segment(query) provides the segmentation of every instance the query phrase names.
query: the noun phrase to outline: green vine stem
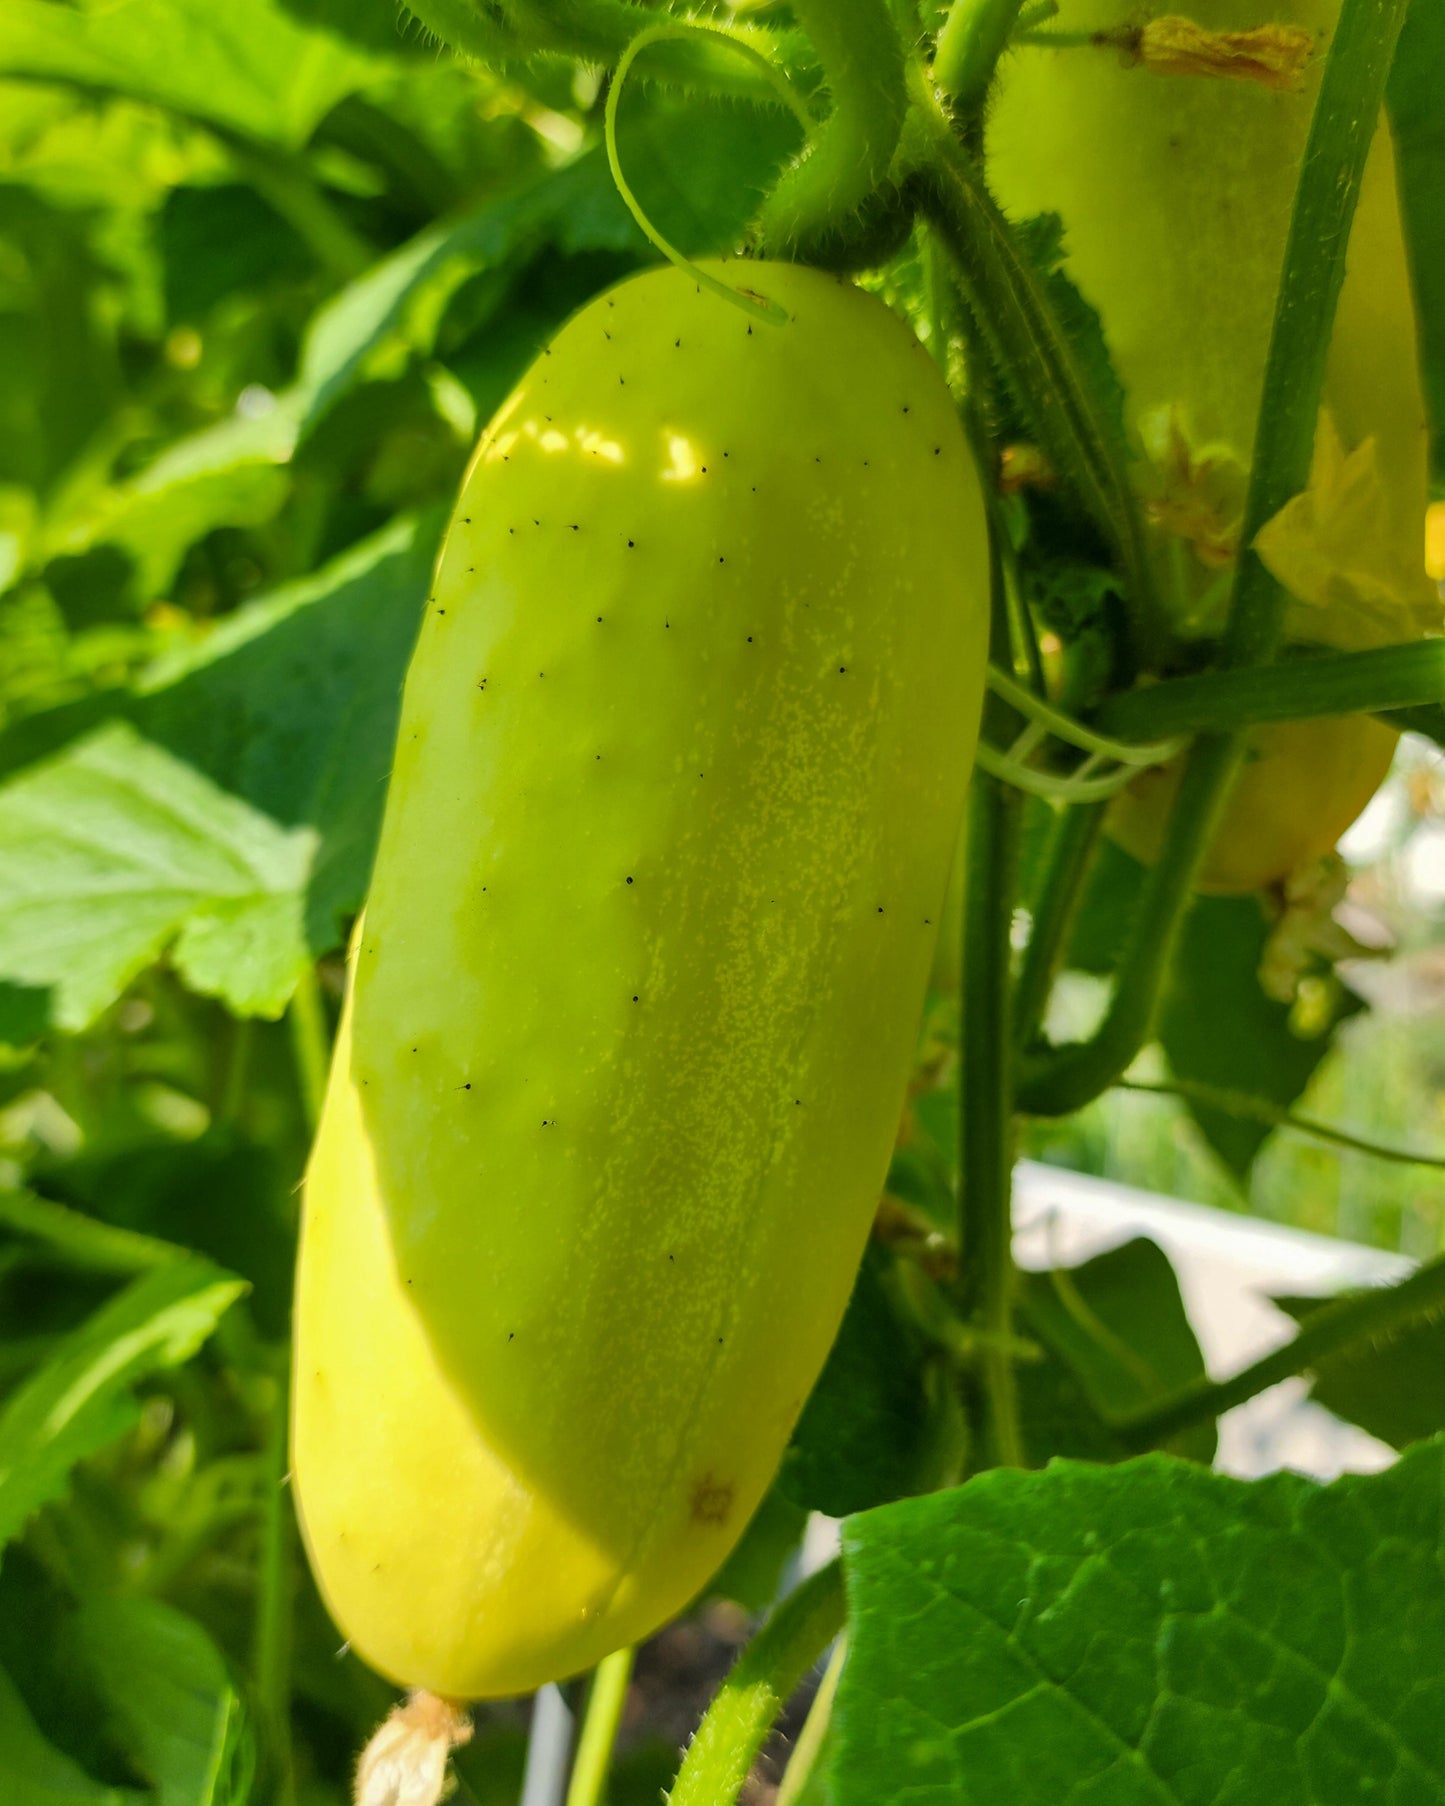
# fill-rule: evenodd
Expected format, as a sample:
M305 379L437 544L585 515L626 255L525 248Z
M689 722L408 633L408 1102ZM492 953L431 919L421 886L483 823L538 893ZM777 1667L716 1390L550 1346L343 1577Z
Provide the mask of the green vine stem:
M732 1806L773 1723L809 1669L844 1627L846 1606L841 1560L835 1559L807 1579L782 1601L744 1651L709 1707L686 1754L668 1800L668 1806Z
M951 377L949 319L950 285L944 256L935 231L924 227L920 232L925 290L925 315L928 325L928 349L947 382Z
M621 0L489 0L403 0L407 9L435 39L487 66L504 66L549 54L611 67L619 60L634 36L658 21L652 10ZM778 104L775 90L756 70L697 38L676 40L659 54L652 78L680 87L770 106ZM782 40L761 26L735 28L771 62Z
M1111 697L1096 711L1094 726L1127 738L1226 731L1258 723L1394 710L1445 701L1445 641L1436 639L1354 652L1312 654L1266 665L1180 677Z
M992 1464L1021 1466L1022 1455L1011 1344L1015 1278L1012 1253L1013 1085L1012 1031L1012 924L1017 891L1022 805L1020 793L983 770L975 770L970 798L963 921L962 982L959 1041L959 1237L962 1260L953 1293L965 1324L977 1334L980 1354L981 1446ZM992 642L997 652L1006 649L1009 628L997 534L991 532ZM983 724L989 733L1008 732L1017 718L995 693L986 699Z
M1245 511L1244 546L1306 484L1335 305L1344 271L1346 247L1365 159L1380 113L1391 57L1409 0L1344 0L1315 107L1292 218L1263 385L1260 420ZM1237 733L1200 737L1186 765L1159 861L1150 872L1109 1008L1091 1040L1041 1051L1024 1063L1019 1102L1028 1113L1059 1116L1080 1109L1118 1081L1152 1032L1158 1000L1200 864L1243 749ZM1283 624L1286 595L1252 550L1243 550L1236 575L1223 651L1226 667L1265 664L1275 655Z
M833 111L815 132L805 156L784 174L763 208L759 223L763 245L783 253L798 253L848 221L887 176L909 107L903 47L886 0L793 0L792 11L818 52Z
M238 1123L243 1108L255 1038L255 1019L251 1017L232 1018L229 1046L215 1104L215 1114L221 1122Z
M1445 1155L1434 1155L1382 1143L1295 1114L1249 1094L1192 1080L1150 1082L1122 1079L1115 1088L1138 1093L1176 1097L1219 1112L1272 1127L1289 1129L1327 1144L1389 1162L1445 1170Z
M319 1122L325 1095L330 1057L330 1041L316 968L308 965L298 982L287 1013L304 1114L309 1129L313 1134Z
M1333 322L1346 268L1346 252L1365 164L1379 122L1395 46L1411 0L1343 0L1314 111L1290 224L1267 361L1241 536L1241 548L1224 640L1225 664L1234 669L1272 660L1282 635L1288 595L1252 548L1258 532L1308 483Z
M983 737L975 757L982 769L1026 792L1060 802L1086 802L1105 799L1126 784L1142 767L1167 762L1185 748L1182 738L1143 744L1114 740L1073 718L990 662L986 680L989 691L1007 702L1026 723L1004 750ZM1082 764L1070 772L1058 772L1035 767L1028 761L1051 738L1088 755Z
M264 1462L266 1489L260 1528L260 1551L254 1639L255 1691L275 1775L273 1796L276 1806L291 1806L295 1796L290 1730L292 1629L294 1586L295 1530L289 1487L289 1349L278 1353L272 1387ZM314 1135L320 1116L330 1058L330 1039L315 966L308 965L299 981L287 1014L307 1128Z
M961 1313L978 1334L986 1447L991 1465L1022 1465L1012 1346L1015 1275L1012 1256L1013 1076L1011 1017L1011 933L1022 799L1010 787L983 773L976 773L971 797L960 1052L960 1243L963 1256L956 1288Z
M628 1646L604 1658L594 1670L566 1798L566 1806L599 1806L605 1797L607 1773L626 1701L635 1655L634 1649Z
M264 1463L266 1494L262 1514L254 1646L254 1687L259 1716L265 1731L274 1806L293 1806L295 1789L290 1728L294 1537L289 1490L289 1358L283 1355L276 1366Z
M1166 1444L1182 1431L1222 1415L1283 1380L1307 1372L1325 1358L1440 1315L1445 1309L1445 1258L1422 1268L1397 1285L1348 1294L1313 1310L1293 1340L1223 1382L1198 1381L1163 1400L1113 1423L1131 1446L1141 1450Z
M1015 27L1023 5L1023 0L954 0L946 20L938 34L932 68L933 81L959 117L976 113L982 108L993 73Z
M1032 899L1032 924L1016 983L1013 1006L1014 1045L1019 1049L1027 1048L1039 1032L1067 936L1103 822L1104 806L1098 803L1073 806L1058 813Z
M832 1708L847 1653L847 1633L837 1638L801 1731L794 1744L774 1806L799 1806L819 1756L831 1718Z
M622 170L617 143L617 120L621 94L627 77L640 53L651 46L698 35L720 39L754 63L759 64L785 104L794 110L806 135L812 124L803 101L792 92L782 74L771 67L752 47L717 28L678 23L657 25L638 34L627 47L618 64L607 97L604 115L604 142L611 175L621 197L643 234L672 264L688 273L699 285L746 312L775 326L785 324L789 316L780 304L750 289L734 288L691 260L673 245L655 228L636 198Z
M1020 1065L1018 1104L1025 1114L1049 1117L1070 1114L1091 1102L1120 1078L1151 1034L1159 996L1193 892L1194 879L1219 820L1229 784L1241 755L1236 739L1210 736L1197 743L1182 777L1161 857L1145 878L1143 894L1108 1009L1091 1040L1054 1047L1049 1045L1026 1054Z
M949 251L954 274L980 338L1030 418L1031 429L1064 484L1072 490L1121 564L1136 655L1145 663L1155 663L1163 632L1138 504L1127 474L1124 450L1079 367L1070 340L987 188L976 163L958 142L940 102L921 71L911 75L914 104L907 151L919 186L922 210Z
M176 1244L108 1223L62 1204L21 1191L0 1191L0 1226L50 1247L70 1264L90 1272L131 1276L182 1258L185 1251Z

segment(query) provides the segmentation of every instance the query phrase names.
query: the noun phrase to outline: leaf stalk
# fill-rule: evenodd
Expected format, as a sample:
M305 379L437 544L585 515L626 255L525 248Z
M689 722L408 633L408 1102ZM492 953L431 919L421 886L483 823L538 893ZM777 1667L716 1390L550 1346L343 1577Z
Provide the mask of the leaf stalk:
M728 1806L736 1800L774 1721L811 1667L844 1626L846 1610L842 1565L836 1558L801 1583L778 1606L745 1649L707 1711L689 1747L668 1800L668 1806Z

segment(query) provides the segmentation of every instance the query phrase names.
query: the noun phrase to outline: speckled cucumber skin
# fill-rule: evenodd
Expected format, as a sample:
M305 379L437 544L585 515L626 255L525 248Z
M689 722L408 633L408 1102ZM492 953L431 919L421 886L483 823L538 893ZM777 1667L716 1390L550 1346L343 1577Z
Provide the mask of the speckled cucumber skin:
M770 328L667 268L632 279L586 306L546 349L484 435L453 519L408 682L375 876L305 1197L294 1384L294 1476L310 1558L336 1621L366 1659L393 1679L459 1698L514 1694L575 1671L654 1629L706 1584L759 1501L840 1320L895 1137L977 726L986 648L986 536L977 479L947 391L929 358L884 306L836 278L793 266L730 265L730 279L783 302L790 322Z
M1272 23L1302 27L1315 35L1319 50L1299 92L1276 92L1243 81L1152 73L1106 48L1019 48L1007 57L988 119L987 168L998 198L1015 218L1053 210L1064 219L1070 273L1101 315L1132 423L1175 405L1195 449L1223 445L1248 469L1286 234L1325 49L1338 17L1340 0L1197 0L1182 11L1206 30L1236 30ZM1415 322L1388 129L1382 123L1372 148L1356 213L1332 341L1324 398L1348 449L1374 434L1392 510L1391 531L1399 555L1417 566L1422 560L1429 435L1416 355ZM1062 0L1048 29L1071 33L1118 30L1148 14L1132 0Z

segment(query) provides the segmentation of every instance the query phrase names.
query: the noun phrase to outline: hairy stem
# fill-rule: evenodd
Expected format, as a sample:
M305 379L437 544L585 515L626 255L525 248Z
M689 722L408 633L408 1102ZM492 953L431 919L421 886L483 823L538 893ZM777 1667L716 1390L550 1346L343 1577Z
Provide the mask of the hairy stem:
M1427 640L1361 651L1313 654L1252 668L1204 673L1168 680L1106 699L1093 718L1094 725L1124 738L1151 738L1207 731L1227 731L1253 724L1407 708L1445 701L1445 641Z
M1056 820L1032 901L1032 927L1019 972L1013 1006L1014 1046L1025 1049L1039 1032L1067 936L1103 822L1105 804L1082 804L1062 810Z
M932 70L934 82L959 117L981 110L993 73L1018 20L1024 0L955 0L937 38Z
M960 1241L962 1262L954 1291L961 1314L979 1336L984 1447L994 1464L1022 1465L1011 1342L1015 1278L1012 1251L1013 1086L1012 985L1012 922L1016 897L1022 800L1017 790L976 769L970 798L964 908L959 1086ZM996 533L991 535L994 645L1001 652L1009 630ZM985 707L985 728L993 735L1010 733L1015 721L1012 711L991 695Z
M546 54L612 67L636 35L660 21L658 11L622 0L573 0L565 5L539 0L404 0L407 10L439 41L489 67L503 66ZM756 71L705 41L678 39L660 50L649 63L649 79L771 106L778 103L774 90ZM777 45L777 37L760 27L729 27L767 56Z
M804 1581L777 1606L764 1626L747 1646L708 1709L684 1759L667 1806L730 1806L737 1798L774 1721L807 1672L844 1625L846 1608L841 1561L836 1559Z
M1032 431L1062 480L1074 493L1121 565L1136 656L1148 663L1158 648L1161 628L1140 514L1127 472L1124 449L1078 365L1072 345L1036 275L987 189L975 160L959 145L925 77L914 75L914 128L910 132L910 155L916 154L922 209L950 253L955 276L979 336L1029 420Z
M261 1523L261 1542L254 1644L254 1682L257 1705L266 1740L274 1806L293 1806L295 1791L290 1724L292 1632L294 1585L294 1536L289 1489L288 1422L289 1360L283 1358L278 1368L266 1449L265 1469L267 1488Z
M1185 1429L1217 1417L1285 1379L1304 1373L1329 1356L1435 1316L1445 1309L1445 1260L1437 1260L1394 1286L1346 1295L1313 1311L1291 1341L1223 1382L1197 1381L1168 1398L1114 1423L1129 1443L1140 1450L1163 1445Z
M288 1011L288 1022L305 1116L309 1128L313 1133L319 1121L324 1100L330 1059L330 1042L316 969L309 965L299 980Z
M1250 1094L1197 1081L1147 1082L1123 1079L1116 1088L1143 1094L1177 1097L1215 1111L1278 1128L1286 1128L1334 1146L1393 1163L1445 1169L1445 1155L1428 1154L1383 1143L1297 1115Z
M793 11L818 52L833 111L815 133L805 157L783 176L763 209L759 227L765 246L792 253L842 227L887 176L908 108L903 48L886 0L793 0Z

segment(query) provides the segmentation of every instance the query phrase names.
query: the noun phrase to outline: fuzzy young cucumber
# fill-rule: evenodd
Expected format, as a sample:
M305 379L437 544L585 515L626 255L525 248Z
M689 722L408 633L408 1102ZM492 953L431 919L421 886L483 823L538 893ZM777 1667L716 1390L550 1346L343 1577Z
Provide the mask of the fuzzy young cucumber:
M635 278L588 304L548 346L484 434L448 534L407 687L375 875L306 1193L296 1317L294 1472L308 1550L334 1617L365 1658L395 1680L458 1698L513 1694L578 1670L657 1627L708 1581L759 1501L839 1323L874 1210L899 1115L975 738L986 652L986 547L979 485L949 395L929 357L883 305L834 277L791 265L717 266L717 274L783 304L785 326L750 317L670 267Z

